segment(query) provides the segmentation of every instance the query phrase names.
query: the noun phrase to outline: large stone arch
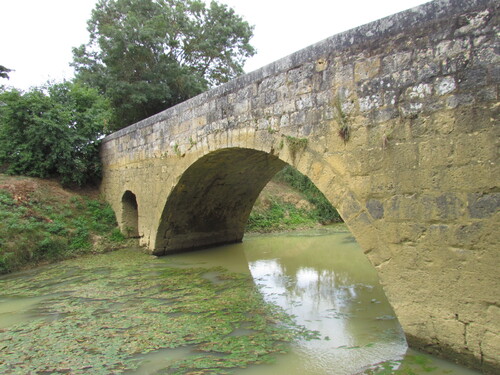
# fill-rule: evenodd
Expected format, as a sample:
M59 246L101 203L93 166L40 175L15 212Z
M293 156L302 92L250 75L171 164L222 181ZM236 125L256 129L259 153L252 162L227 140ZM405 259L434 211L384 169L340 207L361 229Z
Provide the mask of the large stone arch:
M312 180L338 210L348 226L352 227L353 234L367 253L380 248L373 221L363 212L361 204L350 189L349 184L336 175L329 164L311 147L307 150L290 151L290 147L283 147L281 154L271 147L270 152L255 148L232 147L215 150L202 155L186 168L169 194L161 214L156 233L156 239L153 252L158 255L241 241L249 214L260 192L273 176L287 164L292 165Z
M168 197L158 228L154 253L159 254L185 250L214 245L241 241L243 237L246 221L256 199L261 191L274 174L284 167L285 163L275 156L264 152L245 148L227 148L215 151L203 156L186 169L179 181Z

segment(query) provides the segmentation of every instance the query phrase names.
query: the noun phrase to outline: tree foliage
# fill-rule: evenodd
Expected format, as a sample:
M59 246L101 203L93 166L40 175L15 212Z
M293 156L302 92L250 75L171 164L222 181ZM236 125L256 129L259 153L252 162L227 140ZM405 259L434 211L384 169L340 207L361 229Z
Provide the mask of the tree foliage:
M101 169L98 150L99 139L103 136L112 113L108 102L94 89L67 82L36 88L24 93L14 89L0 93L0 129L0 164L9 174L21 174L36 177L59 177L63 183L74 183L82 185L99 177Z
M87 44L73 49L74 58L73 65L77 74L77 79L97 89L111 100L116 116L113 127L117 129L159 112L202 92L211 87L227 81L242 73L244 60L255 53L249 41L253 34L252 27L227 6L213 1L207 6L203 1L195 0L99 0L88 23L90 39Z
M12 71L13 70L9 69L2 65L0 65L0 78L10 79L8 73Z

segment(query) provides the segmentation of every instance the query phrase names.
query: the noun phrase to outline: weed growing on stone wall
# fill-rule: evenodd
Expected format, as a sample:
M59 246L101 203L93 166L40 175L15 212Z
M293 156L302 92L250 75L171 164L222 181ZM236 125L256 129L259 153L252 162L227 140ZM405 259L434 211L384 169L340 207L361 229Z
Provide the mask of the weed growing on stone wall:
M174 151L176 155L180 157L181 155L180 149L178 144L176 143L175 142L173 149L174 147Z
M340 96L337 96L334 101L334 117L340 128L338 132L339 135L343 140L345 144L350 138L350 128L348 116L343 110L341 101Z
M302 152L306 148L308 143L308 139L306 138L299 138L291 136L285 136L285 141L290 151L291 157L292 155L292 160L295 160L297 153Z
M283 138L282 138L279 144L279 149L282 150L284 146L284 142Z
M393 129L390 129L392 130L383 133L382 138L382 149L386 149L389 145L390 139L391 141Z

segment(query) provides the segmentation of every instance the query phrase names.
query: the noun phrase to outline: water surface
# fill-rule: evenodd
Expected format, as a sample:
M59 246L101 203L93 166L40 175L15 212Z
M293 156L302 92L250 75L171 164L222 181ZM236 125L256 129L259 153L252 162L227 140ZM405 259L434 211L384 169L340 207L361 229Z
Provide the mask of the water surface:
M225 374L347 375L361 373L369 374L392 368L406 374L478 374L415 352L408 352L403 333L378 281L376 273L350 234L341 228L311 231L290 234L247 236L243 243L160 258L149 256L132 249L80 259L0 278L0 372L7 374L39 373L44 374Z

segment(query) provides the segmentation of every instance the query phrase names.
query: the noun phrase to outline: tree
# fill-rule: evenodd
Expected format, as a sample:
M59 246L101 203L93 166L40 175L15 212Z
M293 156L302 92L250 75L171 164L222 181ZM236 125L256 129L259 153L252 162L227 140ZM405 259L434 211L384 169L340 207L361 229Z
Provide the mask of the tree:
M0 127L0 164L11 174L22 174L41 178L58 177L64 183L74 183L81 185L97 179L100 175L101 167L98 150L99 141L103 136L112 114L109 103L94 89L67 82L36 89L23 93L15 89L0 93Z
M78 80L96 88L110 100L117 116L112 127L118 129L152 115L233 78L243 73L243 62L255 52L249 41L253 34L252 27L225 5L212 1L209 6L198 0L99 0L88 23L90 42L73 49L74 59L73 64Z
M4 78L9 79L9 77L8 73L12 71L13 70L9 69L2 65L0 65L0 78Z
M12 70L5 67L6 66L0 65L0 78L7 79L9 79L9 73L13 71ZM5 87L4 85L0 84L0 92L4 91ZM3 105L2 101L1 103L0 101L0 106Z

